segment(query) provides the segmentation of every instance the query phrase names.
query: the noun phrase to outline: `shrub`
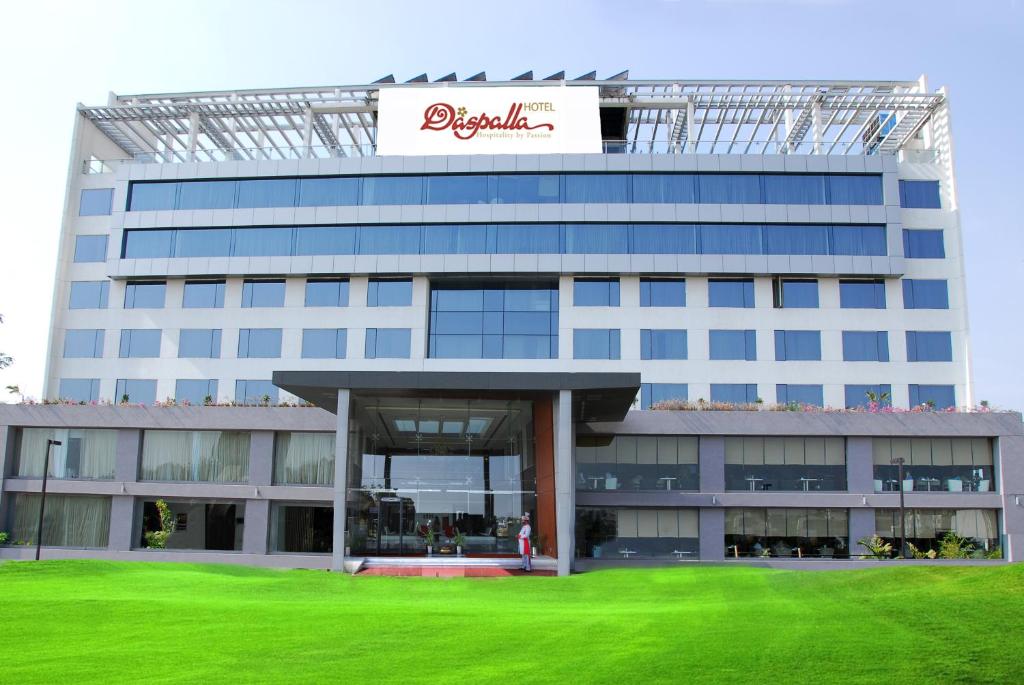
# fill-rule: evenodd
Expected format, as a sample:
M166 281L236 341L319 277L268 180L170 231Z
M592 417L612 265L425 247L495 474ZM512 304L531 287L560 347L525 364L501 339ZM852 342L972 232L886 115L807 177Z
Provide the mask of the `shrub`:
M857 543L867 549L871 557L877 559L887 559L891 557L892 551L892 545L876 535L869 537L864 537L858 540Z
M160 499L156 501L156 506L159 514L160 530L145 532L144 536L147 548L162 549L166 548L167 540L175 529L175 522L174 517L169 507L164 500Z
M911 543L907 543L914 559L935 559L937 555L936 551L932 549L928 549L926 552L919 549Z
M1001 546L997 546L992 549L984 553L984 559L1002 559L1003 557Z
M949 559L969 559L976 548L974 543L968 538L957 535L955 532L951 531L946 533L940 542L940 547L938 553L938 558Z
M8 540L8 533L1 531L0 532L0 545L6 544Z

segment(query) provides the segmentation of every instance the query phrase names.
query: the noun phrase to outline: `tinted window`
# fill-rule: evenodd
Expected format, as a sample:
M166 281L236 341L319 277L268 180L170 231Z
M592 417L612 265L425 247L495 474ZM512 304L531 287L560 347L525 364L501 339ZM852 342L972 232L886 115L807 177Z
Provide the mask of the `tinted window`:
M880 385L845 385L845 403L847 408L862 407L867 405L870 402L869 395L874 397L876 402L885 406L891 406L891 386L887 384Z
M497 254L555 254L561 252L559 237L559 226L555 224L542 224L540 225L496 225L495 230L495 243L493 252Z
M886 305L884 280L876 280L859 281L854 280L840 280L840 300L841 308L862 308L885 309Z
M166 283L133 283L129 282L126 286L124 305L125 309L135 308L158 309L164 307L166 287Z
M648 409L654 404L665 401L675 400L684 401L688 400L688 385L684 383L641 383L641 409Z
M280 307L284 306L285 286L285 281L251 281L247 280L243 283L242 308L259 307Z
M560 201L560 176L555 174L518 174L514 175L497 175L497 201L501 203L521 203L526 204L555 203Z
M412 280L392 280L370 279L368 285L367 306L410 306L412 302Z
M774 334L775 342L775 361L807 361L812 360L817 361L821 359L820 331L794 330L776 330Z
M360 205L419 205L423 203L423 177L393 177L379 176L377 177L365 177L362 181Z
M829 191L831 204L840 205L881 205L883 201L882 196L882 181L880 175L831 175L829 179Z
M490 202L490 195L488 188L490 178L485 175L453 175L449 176L427 176L425 185L426 193L425 204L486 204Z
M812 280L776 279L773 283L775 302L775 308L818 308L819 304L818 291L818 281Z
M641 360L678 360L687 359L687 332L683 330L651 329L642 329L641 334Z
M423 254L482 254L487 252L487 227L483 225L432 225L423 227Z
M99 379L79 379L61 378L59 384L58 399L63 399L81 402L90 402L98 400L99 388Z
M713 384L711 386L711 401L716 402L724 402L738 404L754 403L758 399L757 394L757 388L756 384L736 384L732 383L722 384Z
M295 254L300 256L309 255L354 255L358 231L357 227L334 226L336 227L301 227L296 230L295 241Z
M758 225L739 225L717 224L715 225L700 225L700 253L705 254L759 254L763 253L762 236L762 227Z
M395 328L371 328L366 330L364 354L366 359L381 358L409 358L411 349L411 329Z
M754 330L710 330L709 335L710 360L756 360L756 334Z
M174 237L174 257L217 256L231 256L231 239L233 230L226 229L194 229L177 231Z
M607 360L612 359L616 360L620 358L620 329L574 329L573 334L574 359L602 359Z
M293 229L287 228L263 228L250 230L235 231L234 242L232 256L263 256L286 255L292 254L292 243Z
M920 331L906 331L907 361L912 362L927 362L932 361L945 362L952 361L952 344L950 332Z
M955 388L951 385L909 385L910 406L930 405L938 409L944 409L956 406L955 393Z
M231 208L235 206L236 181L186 181L179 183L179 189L175 208L180 210L195 209L216 209Z
M620 286L619 279L574 279L574 306L619 306L620 295L619 290Z
M776 387L777 396L776 401L780 404L786 404L793 403L817 406L823 406L823 385L779 384Z
M684 279L652 279L640 278L640 306L645 307L684 307L686 303L686 284Z
M754 283L752 279L709 279L708 283L709 291L709 307L731 307L750 308L754 307Z
M844 361L889 361L888 336L887 331L842 331L843 357Z
M635 254L694 254L698 252L697 242L698 226L692 225L649 224L634 224L632 228L632 237L631 252Z
M77 281L71 283L69 303L69 309L86 309L107 308L109 281Z
M221 347L221 329L181 329L179 339L178 358L219 358Z
M349 281L341 279L331 279L315 280L311 279L306 282L305 295L305 307L343 307L348 305Z
M904 256L908 258L945 258L943 238L943 231L938 229L903 229Z
M359 185L359 178L305 178L299 180L299 193L298 206L347 206L356 205L358 201Z
M107 236L103 235L85 235L76 237L74 256L74 262L79 263L98 262L102 262L106 260L107 243Z
M828 241L828 234L829 230L827 226L779 226L767 225L764 230L766 254L777 255L791 254L800 255L824 255L829 254Z
M124 258L164 258L171 257L173 253L173 244L177 232L172 230L139 230L135 231L126 231L124 235Z
M633 203L684 203L688 204L696 202L696 176L691 174L633 174L632 179Z
M276 404L279 400L279 390L270 380L236 380L235 389L235 401L239 403L252 405L263 403L265 400L272 404Z
M832 254L854 256L883 256L887 254L887 248L885 230L885 226L841 226L837 225L832 227Z
M903 279L902 284L905 309L949 309L947 281L943 280L911 279Z
M624 203L628 201L629 176L623 174L565 174L563 178L564 188L564 201L568 203Z
M358 254L416 254L420 252L420 246L421 226L364 226L359 228L358 249Z
M121 334L119 356L123 358L155 358L160 356L161 329L122 329Z
M245 208L288 207L296 206L297 183L296 179L251 179L238 182L238 193L236 207Z
M153 404L156 400L156 381L149 379L117 379L115 393L117 402L124 401L127 397L127 401L134 404Z
M237 358L279 358L281 353L282 329L262 328L264 329L239 329L239 337Z
M758 175L724 174L700 174L698 178L698 202L705 204L761 204L760 180Z
M64 358L99 358L103 357L104 337L104 331L95 329L68 329L65 335L65 341L63 354Z
M133 182L130 187L130 194L129 211L139 211L174 209L178 183L143 183Z
M103 189L83 189L81 192L80 201L79 216L87 216L110 215L112 211L113 188L105 188Z
M822 175L766 174L762 175L764 187L764 204L804 204L812 205L826 204L826 177Z
M194 281L185 281L182 308L222 308L224 304L224 295L225 283L221 281L206 282Z
M217 400L218 381L214 379L180 379L176 381L175 398L178 403L188 403L194 405L201 405L205 403L207 396L213 402Z
M941 208L939 181L899 180L900 206L904 208Z
M347 334L346 329L304 329L302 340L302 358L341 359L346 358Z
M623 254L628 252L628 227L623 224L566 224L565 229L565 254Z

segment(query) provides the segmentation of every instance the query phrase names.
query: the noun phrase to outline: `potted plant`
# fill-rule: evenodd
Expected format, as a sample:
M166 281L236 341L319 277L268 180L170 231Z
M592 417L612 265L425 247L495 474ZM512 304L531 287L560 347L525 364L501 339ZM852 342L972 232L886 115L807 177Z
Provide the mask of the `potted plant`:
M453 541L455 543L457 556L463 556L463 549L465 542L465 536L457 527L454 532Z
M429 527L427 527L424 535L426 546L426 552L427 556L432 556L433 548L435 537L434 531Z

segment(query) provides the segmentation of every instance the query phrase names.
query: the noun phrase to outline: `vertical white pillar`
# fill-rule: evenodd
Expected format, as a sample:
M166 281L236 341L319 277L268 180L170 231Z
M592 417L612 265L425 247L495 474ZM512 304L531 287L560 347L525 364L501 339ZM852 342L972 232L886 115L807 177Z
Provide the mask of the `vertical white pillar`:
M347 466L348 456L348 431L350 408L350 389L339 389L337 398L334 499L334 513L332 567L332 571L342 571L346 551L345 546Z
M574 537L574 524L575 512L574 497L573 454L574 447L572 405L572 392L568 390L560 390L555 408L555 488L557 551L557 572L559 576L569 575L572 567L575 548Z

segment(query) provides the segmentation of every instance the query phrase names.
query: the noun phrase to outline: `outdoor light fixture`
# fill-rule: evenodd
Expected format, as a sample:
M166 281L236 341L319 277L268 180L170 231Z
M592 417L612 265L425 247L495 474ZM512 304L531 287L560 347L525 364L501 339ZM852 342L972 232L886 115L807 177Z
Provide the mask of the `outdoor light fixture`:
M51 439L48 439L44 459L44 465L43 476L37 533L37 542L35 554L35 561L40 560L41 546L43 527L45 504L50 452L52 446L61 446L63 442Z
M862 496L862 505L867 505L867 501L866 496Z

